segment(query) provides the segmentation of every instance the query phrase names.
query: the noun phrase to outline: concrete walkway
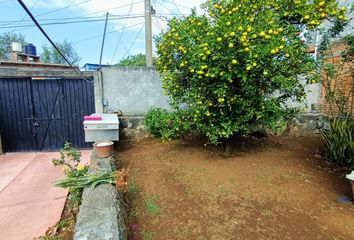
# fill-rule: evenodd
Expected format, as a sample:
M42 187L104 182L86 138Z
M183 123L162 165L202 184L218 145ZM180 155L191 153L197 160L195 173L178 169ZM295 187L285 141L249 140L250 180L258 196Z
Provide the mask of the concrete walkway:
M33 238L44 234L48 228L53 225L60 219L67 196L67 191L63 189L54 187L51 182L63 177L63 175L58 167L53 166L50 161L54 158L59 157L58 153L49 152L43 153L9 153L5 155L0 155L0 239L13 240L30 240ZM88 162L91 152L90 150L86 150L81 152L83 161Z

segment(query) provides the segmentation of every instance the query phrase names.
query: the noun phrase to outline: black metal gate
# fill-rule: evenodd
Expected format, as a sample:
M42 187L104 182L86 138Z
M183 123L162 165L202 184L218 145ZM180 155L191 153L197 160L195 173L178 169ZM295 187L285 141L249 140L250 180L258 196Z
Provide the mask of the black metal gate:
M88 115L94 112L94 87L92 82L88 82L80 79L62 79L58 78L35 80L31 78L21 78L17 79L9 78L0 78L0 132L2 140L3 148L5 152L21 151L51 151L60 149L66 141L70 142L75 148L87 148L91 146L84 141L84 132L82 124L83 116Z

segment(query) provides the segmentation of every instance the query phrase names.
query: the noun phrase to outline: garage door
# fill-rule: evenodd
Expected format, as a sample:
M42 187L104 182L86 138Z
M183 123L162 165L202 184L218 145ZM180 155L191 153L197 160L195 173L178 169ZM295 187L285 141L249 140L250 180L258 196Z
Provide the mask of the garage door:
M0 132L4 152L25 151L50 151L59 150L67 140L76 148L87 148L91 146L84 141L84 132L82 124L83 116L88 115L94 112L94 90L93 83L79 79L59 79L57 78L36 80L31 78L0 78Z

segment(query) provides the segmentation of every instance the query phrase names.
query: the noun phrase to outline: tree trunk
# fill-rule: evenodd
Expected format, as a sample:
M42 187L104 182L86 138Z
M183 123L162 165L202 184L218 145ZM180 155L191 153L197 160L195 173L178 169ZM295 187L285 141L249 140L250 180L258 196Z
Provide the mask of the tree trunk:
M232 151L231 146L231 142L230 138L226 138L228 139L223 139L222 142L223 156L229 158L231 155Z

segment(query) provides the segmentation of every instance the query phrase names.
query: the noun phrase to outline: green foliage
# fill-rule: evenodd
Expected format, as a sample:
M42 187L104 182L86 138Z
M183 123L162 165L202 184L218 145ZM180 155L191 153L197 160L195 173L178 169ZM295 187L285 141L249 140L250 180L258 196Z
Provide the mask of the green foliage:
M322 136L325 142L327 150L327 153L329 160L339 167L347 167L350 169L354 169L354 119L350 118L344 118L338 117L330 120L330 129L326 131L322 132Z
M132 55L125 58L121 60L120 61L118 64L115 65L120 66L146 66L146 55L141 53L140 54ZM155 65L156 60L154 57L153 61L153 65Z
M141 231L142 239L145 240L152 240L154 239L153 234L152 232L144 230Z
M42 237L34 238L34 240L62 240L62 238L58 236L40 236Z
M185 113L181 111L174 112L170 112L164 109L158 108L152 108L146 113L144 120L144 124L148 132L154 136L164 139L173 139L178 138L189 132L190 128L189 122L183 114Z
M4 33L0 34L0 60L4 60L7 61L11 59L12 46L12 42L18 42L22 44L23 46L26 44L25 37L21 34L12 33L8 32L9 33Z
M173 18L168 24L170 30L157 37L157 47L158 57L157 68L163 79L164 93L170 97L172 106L177 112L184 111L183 116L188 118L200 133L205 134L213 144L237 134L248 134L259 126L268 127L276 129L282 121L292 118L298 109L289 107L286 102L290 100L295 101L302 101L305 96L304 86L299 82L299 76L306 76L310 83L316 76L314 60L307 53L307 46L299 33L306 29L312 29L322 23L325 19L332 18L345 19L345 9L338 9L336 0L320 1L312 1L300 0L293 1L275 0L242 0L238 1L224 0L209 0L202 6L208 14L200 16L193 12L190 16L183 18ZM182 111L181 106L189 106Z
M134 201L136 198L137 194L139 190L138 186L135 180L132 178L129 182L128 180L127 190L128 196L131 201Z
M45 63L60 64L67 64L66 62L53 46L42 45L42 53L40 54L41 60L41 61ZM81 57L79 55L72 46L72 44L65 40L61 43L59 42L55 43L56 45L59 49L65 56L70 62L71 64L76 65L81 61Z
M337 21L332 22L330 28L321 30L322 40L319 46L318 65L318 70L323 72L322 73L320 81L325 90L325 98L330 107L330 113L332 118L336 115L343 117L352 116L353 102L351 101L354 97L354 82L352 82L351 88L343 89L344 81L343 76L354 76L354 66L351 64L354 60L354 35L350 35L342 37L341 35L346 26L350 23L347 21ZM341 43L344 44L345 48L341 53L341 61L336 60L338 52L334 52L333 48Z
M158 204L157 205L155 198L153 197L151 197L146 199L145 198L144 202L148 213L152 215L155 215L159 213L160 212L160 208Z
M91 174L87 174L87 173L81 176L72 177L68 177L64 179L59 180L55 182L55 186L61 187L64 188L68 188L72 191L74 190L78 190L82 191L85 187L91 186L93 188L100 184L106 183L111 184L115 184L116 174L116 172L99 172L101 173Z
M354 68L352 64L354 57L354 35L341 36L344 29L348 26L349 21L333 21L329 29L321 30L322 38L319 49L319 54L318 69L323 72L320 82L325 90L325 98L330 107L330 129L322 132L322 138L324 139L327 151L327 155L329 160L339 167L346 167L351 170L354 169L354 127L353 110L354 88L354 82L351 83L351 87L346 89L342 86L345 86L343 76L350 76L354 77ZM344 43L345 48L341 53L341 61L336 61L337 55L333 50L339 43Z
M76 179L86 175L85 174L88 172L88 166L84 165L80 163L81 159L81 153L76 149L71 146L70 143L66 142L60 152L60 158L52 160L53 165L61 167L62 171L66 175L66 179ZM69 199L73 205L80 205L83 189L81 188L69 187Z

